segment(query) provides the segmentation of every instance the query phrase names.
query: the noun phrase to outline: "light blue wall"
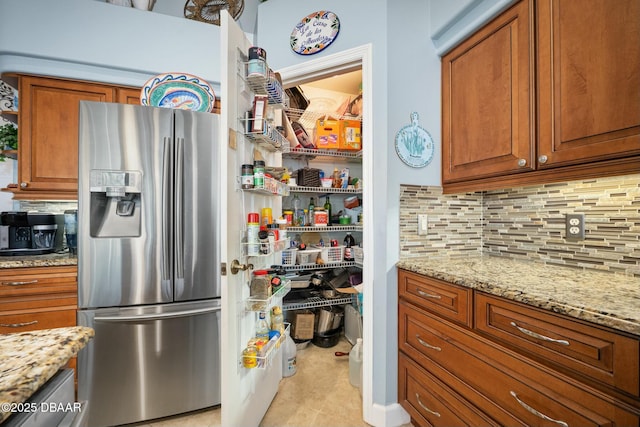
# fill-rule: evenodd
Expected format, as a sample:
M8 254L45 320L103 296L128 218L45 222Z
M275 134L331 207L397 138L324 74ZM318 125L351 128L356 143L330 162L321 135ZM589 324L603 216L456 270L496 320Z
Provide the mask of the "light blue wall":
M311 58L321 57L370 43L373 51L373 93L364 95L372 97L373 109L374 160L375 216L374 284L366 290L373 292L373 332L375 337L373 352L373 402L385 406L397 402L397 282L395 265L399 257L399 198L400 184L440 185L440 62L430 38L429 25L429 3L424 0L403 0L401 8L393 0L352 0L347 2L340 0L308 1L289 0L271 0L259 6L257 41L266 50L269 66L275 69L299 64ZM295 24L307 15L318 10L330 10L338 15L342 28L335 42L318 54L307 56L297 55L289 48L289 37ZM396 155L393 143L397 130L410 123L411 112L419 112L421 126L429 131L438 146L435 157L428 167L416 169L406 166Z
M215 84L220 81L220 30L217 26L177 17L113 5L97 1L79 0L0 0L0 14L2 21L0 28L0 72L12 71L74 78L127 85L142 86L149 77L162 72L189 72Z

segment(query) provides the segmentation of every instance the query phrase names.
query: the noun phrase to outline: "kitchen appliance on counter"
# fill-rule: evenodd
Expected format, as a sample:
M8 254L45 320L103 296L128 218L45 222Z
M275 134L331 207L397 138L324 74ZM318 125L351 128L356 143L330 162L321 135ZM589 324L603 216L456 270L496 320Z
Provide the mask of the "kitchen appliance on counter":
M60 214L35 212L15 211L0 212L0 256L12 256L39 255L63 250L64 216Z
M221 401L220 344L220 272L219 210L223 207L213 186L220 178L216 169L219 117L215 114L120 104L82 101L80 105L78 236L78 324L95 328L95 337L78 357L78 399L89 401L89 425L96 427L133 423L218 405Z

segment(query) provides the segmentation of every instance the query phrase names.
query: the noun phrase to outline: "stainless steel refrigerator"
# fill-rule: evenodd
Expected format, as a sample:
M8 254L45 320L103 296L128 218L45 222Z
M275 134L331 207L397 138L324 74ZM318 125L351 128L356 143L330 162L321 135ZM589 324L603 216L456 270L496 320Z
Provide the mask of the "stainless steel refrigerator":
M82 101L80 106L78 232L78 324L95 328L95 337L78 357L78 398L89 401L89 424L93 427L120 425L191 411L220 404L220 272L219 211L222 205L215 190L219 177L217 173L219 116L214 114L120 104Z

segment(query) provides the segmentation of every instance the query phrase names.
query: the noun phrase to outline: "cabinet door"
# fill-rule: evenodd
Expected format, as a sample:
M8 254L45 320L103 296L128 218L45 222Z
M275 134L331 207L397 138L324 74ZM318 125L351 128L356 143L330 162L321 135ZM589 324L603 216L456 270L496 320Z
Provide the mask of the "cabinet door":
M537 2L537 26L539 109L539 156L546 156L546 162L539 157L540 168L622 157L640 153L640 3L636 0L587 0L583 1L546 0Z
M116 93L116 102L120 103L136 105L140 105L140 89L134 88L117 88Z
M532 1L522 1L501 15L442 58L442 91L443 183L466 179L500 175L531 170L534 166L533 120L532 57Z
M103 102L112 102L114 98L114 88L101 85L37 77L23 76L20 83L19 183L21 191L40 191L51 192L53 196L58 192L77 192L78 172L78 128L79 102L83 100Z

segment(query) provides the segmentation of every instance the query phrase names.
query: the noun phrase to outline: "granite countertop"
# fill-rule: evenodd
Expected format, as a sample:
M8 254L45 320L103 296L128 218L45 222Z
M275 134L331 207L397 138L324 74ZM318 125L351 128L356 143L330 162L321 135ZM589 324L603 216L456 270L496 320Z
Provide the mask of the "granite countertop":
M77 265L77 256L71 256L67 251L59 253L42 255L16 256L0 256L0 269L7 268L36 267L65 266L70 266Z
M85 346L94 335L94 330L88 327L77 326L9 334L0 334L0 424L12 414L6 411L6 403L18 403L26 401L32 394L58 372L73 357Z
M481 256L465 258L407 258L399 261L396 267L530 305L640 336L640 278L628 275L558 266L499 257Z

